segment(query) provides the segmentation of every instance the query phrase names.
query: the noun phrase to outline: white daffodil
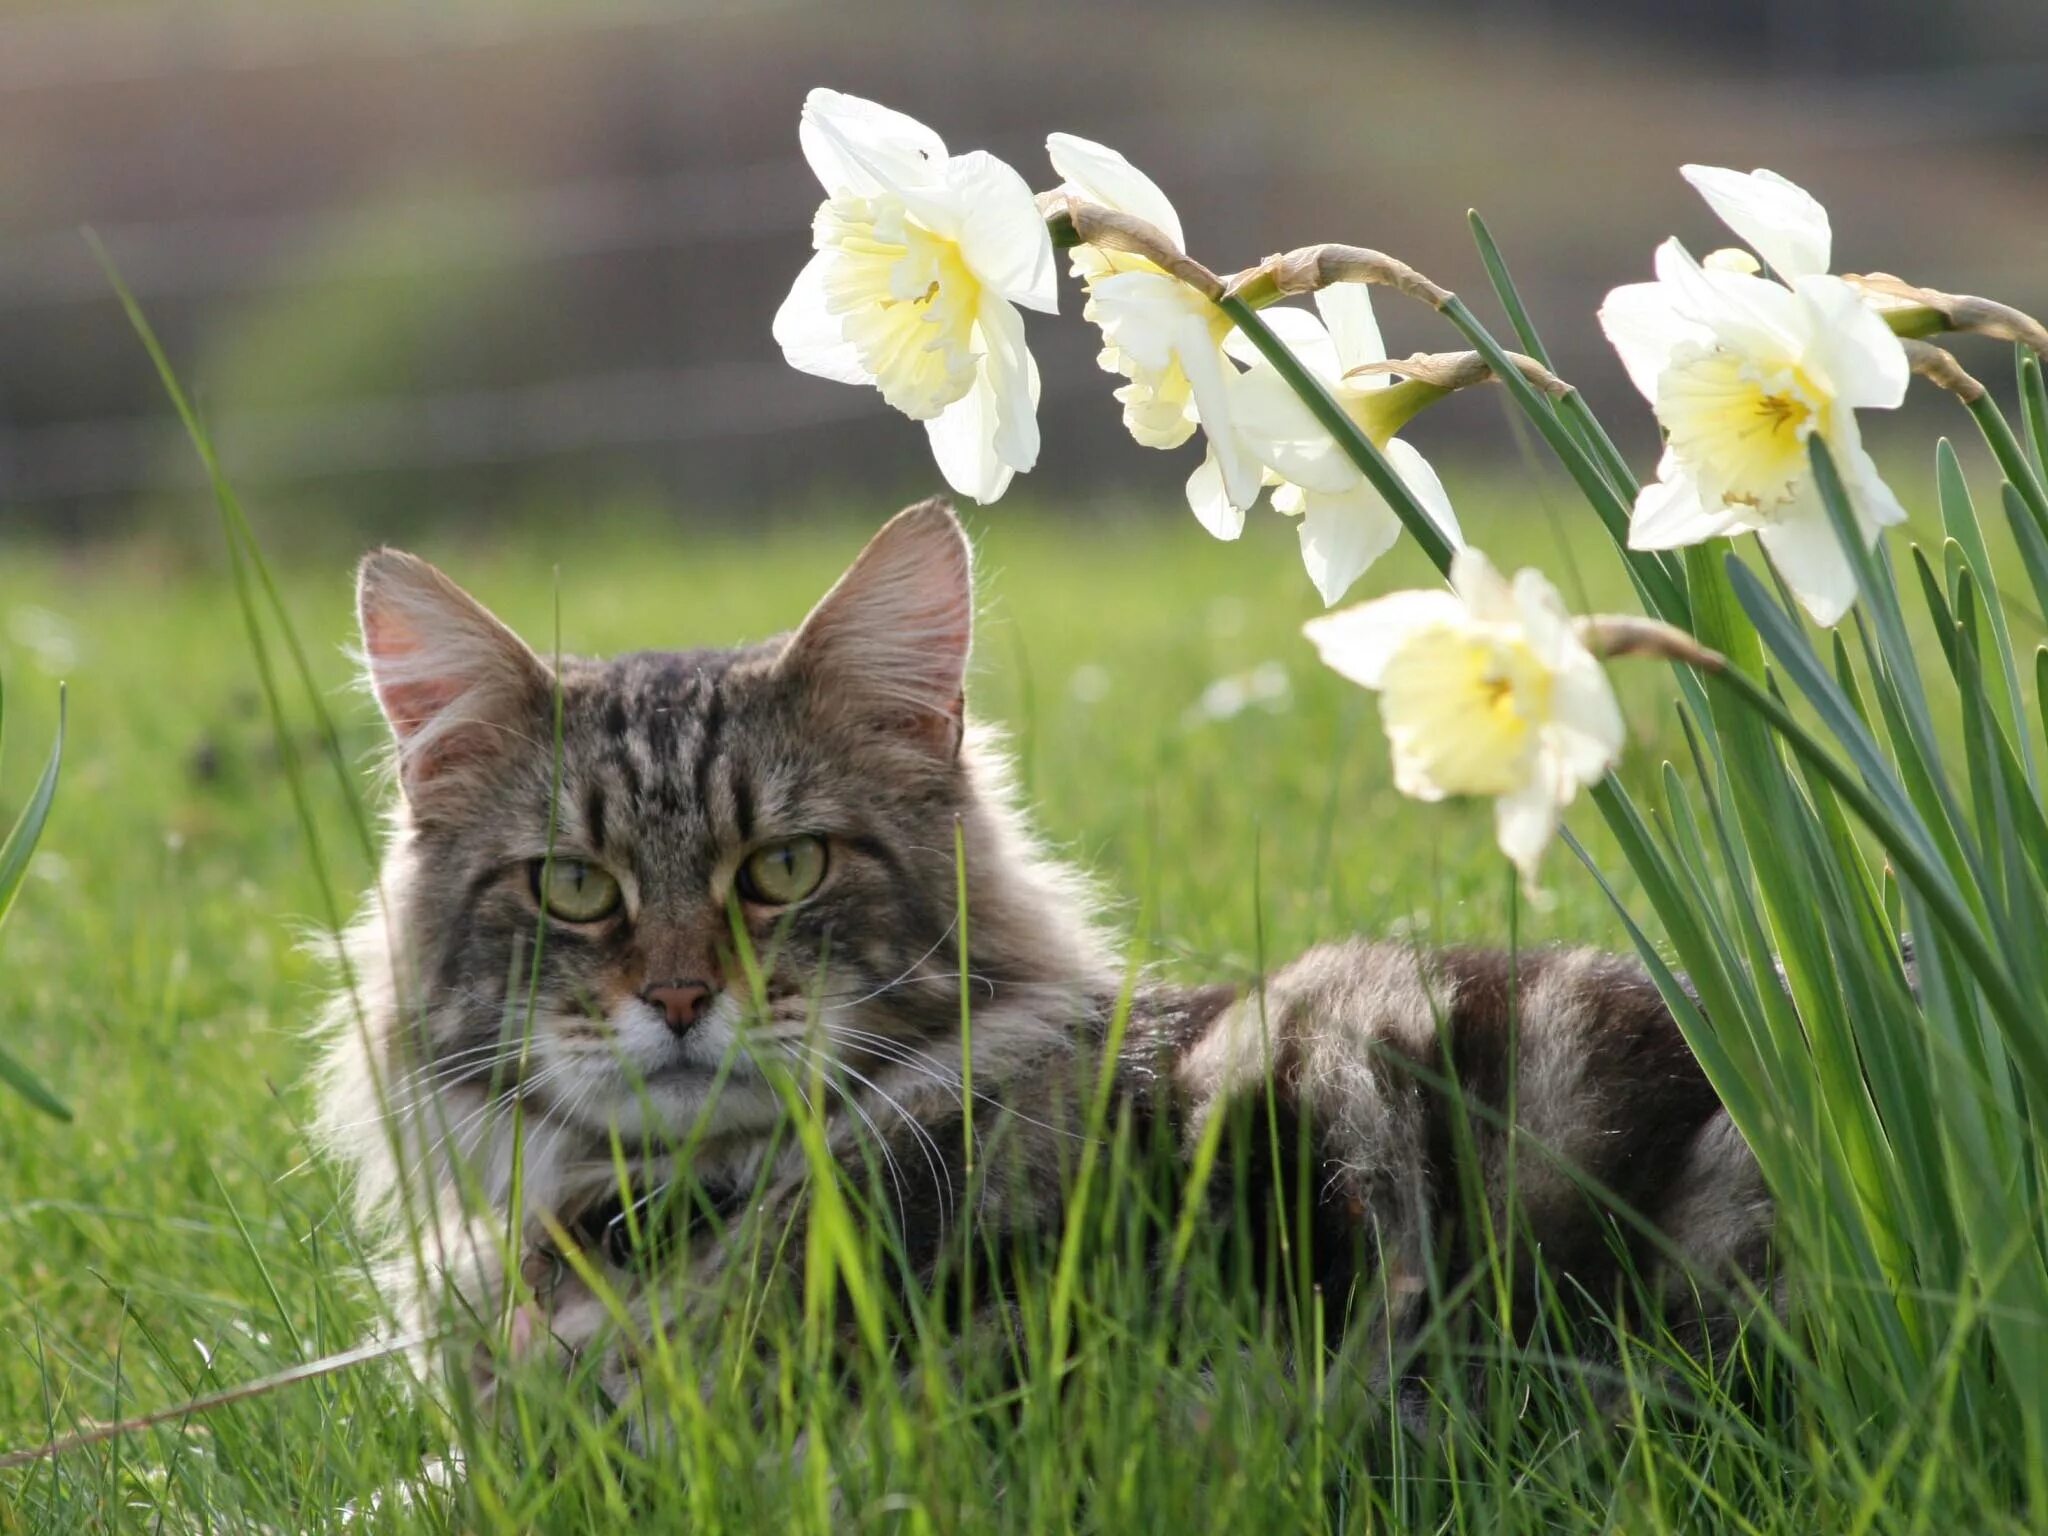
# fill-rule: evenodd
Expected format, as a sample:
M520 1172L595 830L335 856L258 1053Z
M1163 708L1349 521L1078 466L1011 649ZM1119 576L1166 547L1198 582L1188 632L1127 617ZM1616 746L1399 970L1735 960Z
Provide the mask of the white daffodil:
M1228 349L1253 364L1236 390L1236 433L1279 482L1271 498L1275 510L1300 518L1299 536L1304 563L1326 605L1333 605L1402 532L1399 518L1280 374L1240 335L1232 338ZM1454 547L1464 542L1456 517L1436 472L1414 448L1392 434L1417 406L1407 386L1392 388L1387 373L1356 371L1387 360L1367 287L1339 283L1315 292L1314 301L1322 320L1298 310L1274 309L1263 314L1295 356L1389 459L1392 467Z
M1082 244L1071 251L1071 270L1089 290L1083 317L1100 326L1106 343L1097 360L1103 369L1127 380L1116 392L1128 431L1141 445L1168 450L1187 442L1199 425L1208 435L1208 456L1188 482L1189 503L1203 525L1218 539L1236 539L1265 479L1263 467L1233 430L1233 400L1239 372L1223 348L1235 325L1215 304L1144 256ZM1066 189L1084 200L1148 221L1182 251L1185 239L1177 213L1158 186L1114 149L1068 134L1052 134L1047 141L1048 154Z
M983 151L950 156L937 134L907 116L856 97L818 88L806 97L799 130L802 152L828 193L813 221L814 254L773 320L773 334L793 367L841 382L875 385L892 406L925 424L940 469L953 489L984 503L1000 497L1015 472L1029 470L1038 458L1038 370L1027 348L1019 306L1056 313L1056 274L1050 239L1029 187L1015 169Z
M1497 840L1533 897L1539 859L1556 832L1561 811L1619 760L1624 740L1623 718L1604 671L1583 643L1555 588L1538 571L1523 569L1509 583L1478 551L1463 546L1453 556L1450 591L1406 591L1312 620L1304 628L1325 663L1345 677L1379 693L1382 719L1391 744L1395 784L1404 793L1430 802L1454 795L1486 795L1495 799Z
M1862 536L1873 546L1882 527L1905 521L1905 514L1862 446L1855 410L1898 407L1907 389L1908 363L1899 340L1850 285L1821 271L1801 271L1787 286L1722 265L1704 269L1672 239L1656 251L1657 282L1615 288L1600 309L1600 321L1635 385L1653 406L1667 438L1656 481L1643 489L1633 511L1629 543L1638 550L1668 549L1753 530L1816 623L1834 625L1857 596L1853 570L1837 540L1809 471L1808 440L1817 433L1827 444L1845 483ZM1800 239L1778 239L1760 224L1771 263L1826 261L1825 240L1816 249L1810 224Z

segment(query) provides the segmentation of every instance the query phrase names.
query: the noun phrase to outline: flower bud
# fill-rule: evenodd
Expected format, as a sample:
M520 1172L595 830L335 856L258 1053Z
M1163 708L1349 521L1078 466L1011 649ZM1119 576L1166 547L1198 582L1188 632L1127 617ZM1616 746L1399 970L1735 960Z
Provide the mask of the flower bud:
M1744 275L1758 275L1762 270L1762 265L1752 253L1738 247L1725 247L1707 253L1701 260L1701 266L1707 270L1729 272Z

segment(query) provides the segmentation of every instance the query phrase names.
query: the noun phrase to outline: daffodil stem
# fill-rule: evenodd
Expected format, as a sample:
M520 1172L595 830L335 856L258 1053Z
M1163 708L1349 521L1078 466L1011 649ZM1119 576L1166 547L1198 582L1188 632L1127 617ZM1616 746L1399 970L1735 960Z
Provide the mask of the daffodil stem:
M1439 571L1448 575L1453 550L1446 536L1426 514L1384 456L1314 376L1306 371L1250 304L1235 296L1225 296L1217 303L1289 385L1393 511ZM1497 374L1512 375L1524 390L1530 388L1517 369L1503 357L1489 358Z
M1475 209L1468 212L1468 222L1495 293L1524 350L1554 374L1554 366L1499 249L1482 217ZM1639 491L1639 483L1602 425L1575 388L1569 388L1554 407L1596 460L1619 494L1633 501Z
M2048 492L1989 391L1965 404L1977 423L2000 468L2028 508L2044 536L2048 538Z
M1691 627L1690 609L1684 591L1670 568L1658 556L1628 550L1629 508L1583 445L1508 359L1502 348L1459 297L1452 295L1441 305L1441 312L1471 341L1540 432L1607 527L1623 555L1642 594L1658 616L1687 629Z
M2010 1030L2031 1040L2037 1011L2026 1008L2008 970L1985 941L1984 930L1961 899L1947 875L1922 844L1899 826L1861 779L1812 735L1765 685L1739 667L1706 672L1708 687L1723 690L1765 719L1776 734L1830 786L1880 840L1898 873L1913 883ZM2048 1074L2048 1053L2039 1062Z
M2020 344L2016 346L2022 418L2030 445L2032 461L2038 471L2048 474L2048 386L2044 384L2041 358Z

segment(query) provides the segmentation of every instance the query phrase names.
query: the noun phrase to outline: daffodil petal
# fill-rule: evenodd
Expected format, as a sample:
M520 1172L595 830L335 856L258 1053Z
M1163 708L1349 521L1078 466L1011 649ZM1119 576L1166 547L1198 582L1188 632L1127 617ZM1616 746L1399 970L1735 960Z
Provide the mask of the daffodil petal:
M1756 534L1786 583L1817 624L1831 628L1845 616L1859 595L1853 568L1816 496L1811 499L1811 509L1801 508L1802 515L1784 515L1758 528Z
M868 196L927 183L937 178L948 158L943 140L923 123L872 101L819 87L807 94L799 127L800 145L806 160L828 192Z
M1468 545L1453 552L1449 575L1451 587L1471 615L1485 622L1511 625L1518 622L1520 615L1513 588L1481 551Z
M1667 240L1656 252L1659 280L1672 288L1676 312L1702 325L1715 341L1745 355L1794 355L1801 351L1810 337L1810 317L1795 295L1783 285L1760 277L1722 270L1706 271L1674 240Z
M1263 364L1238 378L1234 392L1233 420L1238 437L1261 462L1283 479L1319 494L1344 494L1362 479L1358 470L1276 369Z
M1411 636L1425 629L1459 625L1468 615L1457 595L1441 589L1398 592L1307 621L1303 632L1316 647L1324 664L1356 684L1370 688L1379 688L1389 659Z
M1308 310L1286 306L1278 306L1260 311L1260 317L1295 358L1312 374L1327 385L1336 386L1342 373L1338 350L1330 332L1319 318ZM1263 353L1240 332L1233 330L1225 343L1225 349L1235 358L1248 364L1268 366Z
M1627 733L1616 695L1603 667L1571 630L1569 637L1554 666L1551 698L1552 718L1545 730L1546 748L1554 755L1559 773L1559 798L1567 802L1578 788L1598 781L1621 759Z
M1907 512L1880 474L1874 462L1858 441L1843 441L1840 433L1829 441L1831 450L1835 452L1843 480L1860 524L1874 543L1877 529L1904 524L1908 519Z
M1630 521L1628 544L1633 550L1654 551L1688 547L1733 531L1741 516L1740 508L1706 506L1689 472L1668 451L1659 469L1660 478L1643 486L1637 497Z
M1404 484L1454 550L1465 546L1465 540L1455 511L1436 471L1420 452L1400 438L1391 438L1385 446L1385 455Z
M983 504L994 502L1006 491L1014 470L1003 462L995 447L1001 410L994 389L984 373L967 393L925 424L931 449L943 476L954 491Z
M1207 303L1176 279L1157 272L1134 271L1113 274L1095 281L1089 301L1106 340L1148 371L1169 368L1193 305Z
M1826 377L1837 404L1853 408L1897 408L1905 398L1911 372L1903 344L1856 290L1839 278L1824 275L1801 278L1794 290L1809 312L1813 342L1811 354Z
M1304 565L1326 607L1334 605L1377 558L1393 546L1401 534L1401 524L1393 510L1361 477L1350 491L1339 494L1313 494L1306 496L1298 534Z
M1690 164L1680 167L1681 175L1698 191L1721 220L1763 258L1785 282L1828 271L1831 260L1831 227L1826 209L1806 191L1777 173L1762 168L1746 174L1725 168Z
M773 319L772 334L792 367L837 382L859 385L873 384L874 378L861 362L857 348L844 338L842 320L830 312L824 295L823 272L835 258L831 252L818 252L803 268Z
M984 285L1013 303L1045 313L1057 313L1057 271L1051 240L1030 188L1015 168L984 151L974 151L951 160L945 169L946 195L957 211L956 239L967 265Z
M1525 891L1533 895L1541 857L1556 834L1559 821L1559 807L1548 786L1537 780L1498 798L1495 803L1496 840L1499 847L1520 874Z
M1568 612L1555 586L1538 570L1524 567L1508 581L1515 611L1515 621L1530 647L1544 664L1553 671L1570 660L1576 652L1582 650Z
M1178 248L1185 249L1181 221L1169 200L1153 181L1118 152L1094 141L1063 133L1053 133L1046 140L1048 156L1062 180L1088 201L1143 219L1160 229Z
M1003 299L984 292L978 318L986 353L982 372L994 403L995 421L992 444L996 457L1011 469L1021 472L1033 469L1040 451L1040 434L1037 422L1035 369L1026 344L1023 319L1015 307Z
M1245 524L1245 508L1233 503L1226 488L1223 474L1212 444L1200 464L1187 480L1186 493L1190 508L1206 531L1219 540L1234 541L1241 535Z
M1189 383L1195 408L1221 472L1226 495L1237 508L1248 509L1259 495L1264 476L1264 465L1238 436L1233 420L1233 393L1243 379L1210 339L1206 321L1195 313L1183 319L1177 354Z
M1674 352L1682 343L1708 340L1711 333L1675 309L1673 289L1661 281L1620 286L1610 291L1597 314L1598 321L1637 390L1653 404L1657 398L1659 378Z
M1373 307L1369 287L1359 283L1337 283L1316 291L1314 302L1334 344L1338 370L1342 371L1387 360L1385 346ZM1381 387L1387 382L1386 375L1378 375L1377 382Z

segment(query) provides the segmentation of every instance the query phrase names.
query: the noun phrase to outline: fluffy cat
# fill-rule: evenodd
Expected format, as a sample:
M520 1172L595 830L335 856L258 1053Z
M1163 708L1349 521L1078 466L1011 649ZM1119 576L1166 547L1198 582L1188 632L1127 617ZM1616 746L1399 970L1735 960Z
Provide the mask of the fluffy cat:
M1057 1234L1081 1106L1117 1012L1124 969L1084 883L1028 832L993 738L964 713L973 608L970 549L949 508L929 501L892 519L794 633L750 647L547 662L434 568L396 550L371 554L359 570L365 671L393 734L400 797L379 882L348 944L350 982L330 1008L319 1117L325 1144L351 1171L362 1217L392 1235L387 1284L400 1313L423 1325L460 1313L575 1358L602 1344L606 1390L622 1394L664 1270L630 1251L653 1217L621 1197L620 1151L633 1197L689 1184L698 1203L666 1271L751 1265L769 1282L801 1262L802 1242L744 1246L726 1220L744 1211L801 1230L811 1169L783 1124L790 1079L826 1082L827 1150L889 1217L911 1284L937 1277L968 1189L982 1240ZM1210 1209L1263 1200L1283 1220L1307 1181L1316 1276L1337 1329L1366 1296L1377 1327L1403 1334L1475 1259L1459 1214L1477 1206L1540 1253L1559 1290L1599 1311L1645 1293L1703 1346L1736 1324L1731 1295L1765 1283L1771 1208L1754 1162L1645 974L1633 962L1579 950L1503 955L1352 941L1310 951L1251 990L1143 985L1131 1001L1113 1079L1123 1121L1186 1149L1222 1114L1258 1155L1217 1159ZM989 1152L969 1172L962 1081L962 964L970 981L974 1129ZM560 1260L567 1245L629 1303L624 1325ZM956 833L964 861L969 942L958 954ZM1508 1174L1508 1114L1536 1151ZM1224 1189L1231 1167L1256 1169L1255 1188Z

